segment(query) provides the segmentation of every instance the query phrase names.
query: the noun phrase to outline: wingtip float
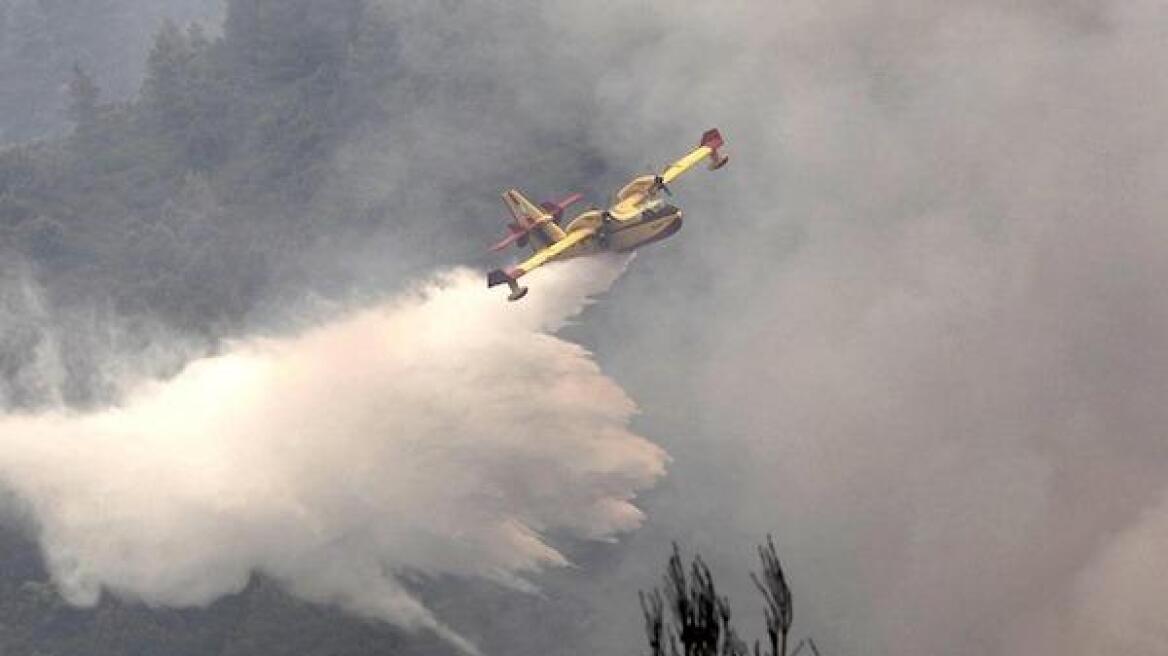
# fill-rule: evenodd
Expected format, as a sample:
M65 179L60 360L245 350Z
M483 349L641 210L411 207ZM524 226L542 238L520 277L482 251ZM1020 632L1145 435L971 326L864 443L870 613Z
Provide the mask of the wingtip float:
M516 301L527 295L528 288L518 285L518 279L543 264L607 251L627 252L671 236L682 227L682 210L661 199L661 194L671 195L667 185L704 160L709 160L709 170L716 170L728 163L729 157L720 151L725 142L717 128L704 132L697 147L656 175L636 177L617 192L614 203L606 210L594 208L582 212L562 226L565 210L582 199L582 194L572 194L563 199L536 205L515 189L506 190L502 196L513 220L507 224L508 235L491 248L497 252L515 244L519 248L532 247L533 254L518 265L505 269L495 269L488 273L488 287L506 284L511 289L507 300Z

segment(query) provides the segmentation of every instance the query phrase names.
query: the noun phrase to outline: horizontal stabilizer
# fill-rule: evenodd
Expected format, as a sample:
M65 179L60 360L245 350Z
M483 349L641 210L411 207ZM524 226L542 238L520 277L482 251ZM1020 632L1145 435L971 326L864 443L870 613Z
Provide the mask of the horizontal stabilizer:
M583 195L579 193L574 193L558 201L546 201L540 204L540 208L549 213L554 221L558 223L562 218L565 210L582 199Z
M507 225L509 233L507 237L493 245L490 249L492 251L499 251L504 249L513 244L517 244L521 248L527 245L529 240L528 235L530 230L525 230L518 227L513 223Z

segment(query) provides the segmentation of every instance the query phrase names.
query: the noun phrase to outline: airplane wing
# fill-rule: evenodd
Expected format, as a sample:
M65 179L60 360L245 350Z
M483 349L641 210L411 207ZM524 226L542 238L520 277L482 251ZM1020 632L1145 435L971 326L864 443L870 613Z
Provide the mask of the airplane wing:
M720 168L728 162L729 157L718 150L725 143L718 129L711 129L703 134L699 146L683 157L666 167L659 176L648 175L636 178L619 191L616 196L616 201L609 211L611 215L619 220L628 220L643 211L645 203L654 198L662 191L669 193L668 185L703 160L709 158L711 171Z
M595 230L590 228L584 228L567 233L564 238L538 251L511 271L520 271L515 277L527 273L544 264L555 259L561 254L595 234Z
M491 271L488 275L488 287L492 287L502 284L507 284L511 289L510 301L518 300L526 294L526 288L519 286L516 281L520 277L556 258L578 244L595 235L595 229L589 228L583 228L566 233L564 238L538 251L528 259L516 266L506 270L498 269Z
M697 164L708 157L711 159L710 170L721 168L728 160L728 156L720 153L718 149L725 143L718 129L712 129L703 134L700 145L685 156L668 166L659 177L662 184L669 184Z

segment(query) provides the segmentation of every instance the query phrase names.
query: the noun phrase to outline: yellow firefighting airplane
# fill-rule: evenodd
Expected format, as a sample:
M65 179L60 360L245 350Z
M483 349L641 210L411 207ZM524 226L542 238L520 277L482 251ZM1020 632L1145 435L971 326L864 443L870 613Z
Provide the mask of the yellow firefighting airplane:
M706 158L710 159L709 170L716 170L727 163L728 156L719 152L724 142L718 130L712 128L702 136L699 146L666 168L661 174L636 177L617 193L614 204L605 211L594 208L579 214L564 227L559 224L566 209L583 197L576 193L557 202L545 202L537 206L515 189L504 192L502 196L514 220L508 224L509 235L491 248L497 252L515 243L520 248L531 245L535 254L518 265L505 270L497 269L488 273L488 288L507 283L510 289L509 301L516 301L524 297L528 290L518 284L517 279L549 261L568 259L604 251L626 252L673 235L682 227L682 213L680 209L663 201L659 196L662 191L671 195L667 185Z

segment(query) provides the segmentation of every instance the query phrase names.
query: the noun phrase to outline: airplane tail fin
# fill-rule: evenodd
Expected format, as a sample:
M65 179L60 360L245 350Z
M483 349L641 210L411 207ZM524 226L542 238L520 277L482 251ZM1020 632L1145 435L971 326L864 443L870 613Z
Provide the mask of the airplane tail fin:
M493 246L491 250L501 250L512 244L516 244L521 248L531 243L536 250L563 239L566 233L555 223L566 207L577 199L569 197L557 203L544 203L543 207L534 204L516 189L509 189L501 195L514 220L507 225L509 233L507 237Z

